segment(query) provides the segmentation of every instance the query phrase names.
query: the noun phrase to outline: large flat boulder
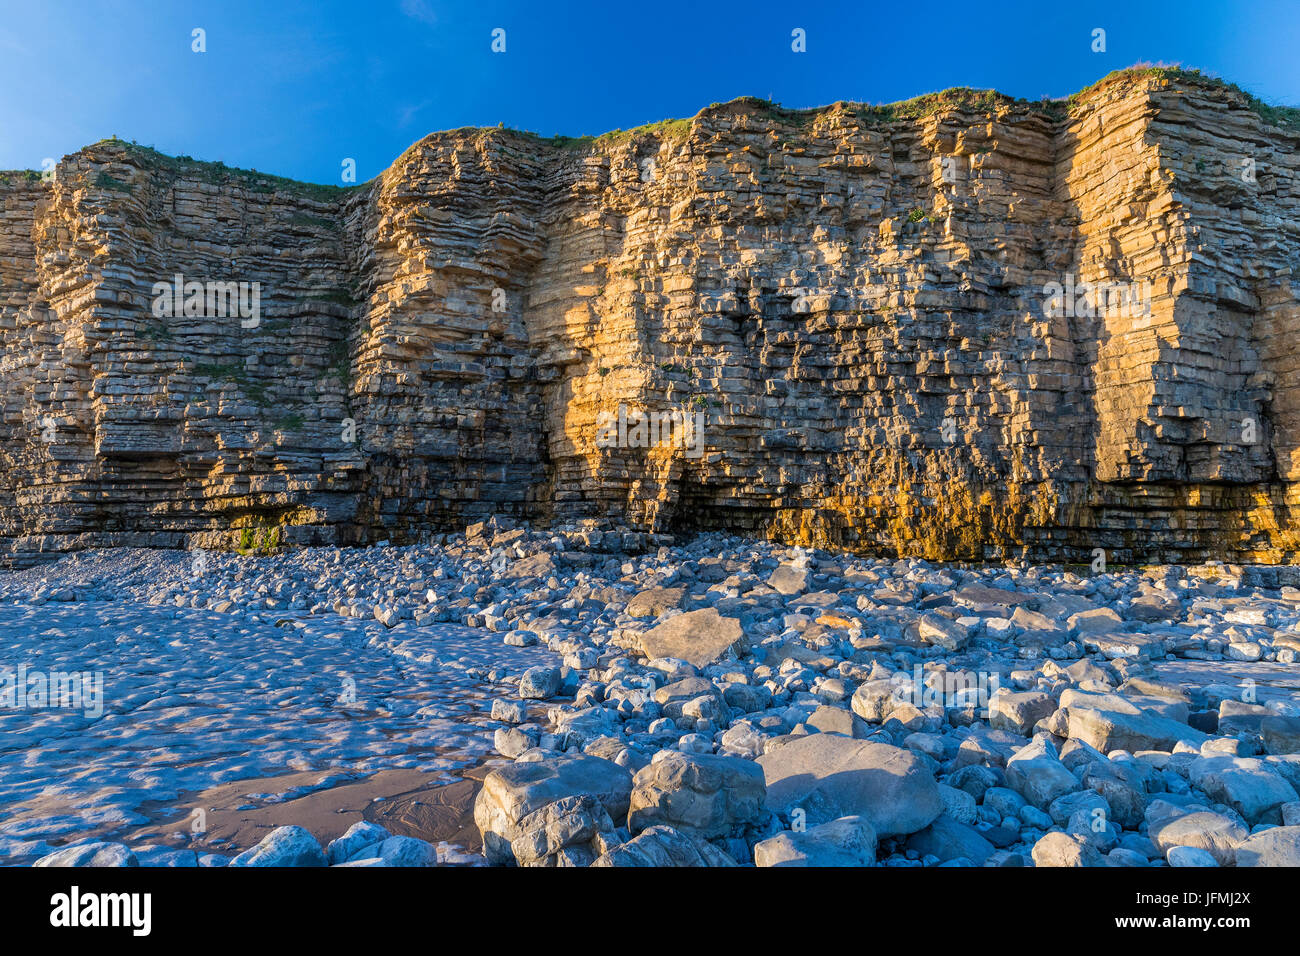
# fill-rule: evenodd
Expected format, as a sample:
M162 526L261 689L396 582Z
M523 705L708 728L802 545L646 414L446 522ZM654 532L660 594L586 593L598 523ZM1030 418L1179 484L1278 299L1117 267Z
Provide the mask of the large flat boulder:
M809 573L807 569L783 564L774 570L767 579L767 584L783 595L791 596L800 594L806 590L809 582Z
M971 765L987 765L993 767L1004 767L1006 763L1025 743L1024 738L1018 734L989 727L980 722L971 726L969 734L962 740L955 758L955 766L960 767Z
M956 620L936 613L929 613L921 616L917 624L917 632L920 639L926 643L940 647L951 652L961 651L970 640L970 629Z
M712 607L673 616L640 635L641 651L649 658L673 658L686 661L697 667L704 667L724 657L734 648L738 652L744 648L744 635L740 622L734 618L725 617Z
M662 706L664 715L675 720L683 715L682 708L691 701L706 696L714 698L719 704L725 703L725 698L722 690L710 680L700 677L688 677L665 685L654 691L653 699Z
M504 578L520 580L538 578L547 578L554 574L557 568L555 560L549 553L542 552L514 561L500 576Z
M822 733L835 733L856 738L865 738L870 734L870 729L864 720L849 709L823 703L804 722L808 728L813 728Z
M1018 606L1035 604L1038 596L1033 593L1014 591L977 584L970 584L952 593L952 597L955 604L979 611L999 611Z
M1099 693L1069 689L1062 693L1060 702L1067 715L1068 736L1085 742L1103 753L1118 749L1134 752L1145 750L1171 751L1179 741L1187 741L1198 747L1207 739L1207 735L1185 723L1162 714L1155 708L1167 705L1179 706L1177 702L1165 702L1148 708L1118 694Z
M1229 698L1221 701L1218 714L1218 731L1220 735L1233 736L1243 733L1255 735L1262 734L1262 720L1275 716L1273 711L1261 705L1248 703Z
M1013 627L1018 633L1015 643L1028 646L1056 646L1064 643L1069 637L1068 631L1055 620L1045 615L1020 606L1015 608L1010 619Z
M353 854L339 866L360 865L405 868L431 867L438 865L438 856L436 847L426 841L406 836L392 836L382 841L362 848Z
M784 744L758 758L767 782L767 806L777 812L798 808L803 809L809 826L846 816L860 816L869 821L878 836L899 836L913 833L929 825L941 814L943 806L938 786L926 763L916 754L885 744L858 740L833 734L813 734Z
M632 617L647 617L656 618L671 609L679 608L685 595L685 587L656 587L641 591L630 599L625 609L625 613Z
M1069 628L1077 634L1110 632L1119 630L1124 623L1116 611L1107 607L1099 607L1070 615L1066 623Z

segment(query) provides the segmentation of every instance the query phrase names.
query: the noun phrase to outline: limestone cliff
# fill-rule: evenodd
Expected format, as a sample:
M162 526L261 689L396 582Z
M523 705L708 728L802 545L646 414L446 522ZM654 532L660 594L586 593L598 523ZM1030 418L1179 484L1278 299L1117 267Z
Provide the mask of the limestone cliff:
M749 99L710 107L692 119L586 140L550 140L503 129L463 129L426 136L373 182L348 190L303 185L106 140L63 159L52 182L11 174L0 177L0 546L10 564L87 546L398 542L498 513L544 522L611 521L649 530L722 527L798 541L933 558L1087 560L1101 547L1111 561L1293 561L1300 531L1300 184L1297 128L1226 85L1157 69L1116 75L1066 102L1026 104L990 94L952 93L886 108L844 104L799 113ZM703 412L703 450L599 444L599 416L629 410ZM158 308L158 283L256 283L258 317Z

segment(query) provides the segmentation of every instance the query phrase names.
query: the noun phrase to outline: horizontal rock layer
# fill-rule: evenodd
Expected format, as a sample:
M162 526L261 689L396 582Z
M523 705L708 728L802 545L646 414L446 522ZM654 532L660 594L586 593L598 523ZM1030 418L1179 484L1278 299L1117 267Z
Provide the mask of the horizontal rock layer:
M1300 465L1298 134L1267 122L1232 88L1142 73L1097 85L1065 110L989 98L898 113L846 104L798 113L750 99L710 107L691 120L590 140L546 140L503 129L449 131L425 137L371 183L348 190L312 187L105 141L64 159L51 182L0 177L0 547L11 564L91 545L222 546L403 541L499 513L541 522L610 521L649 531L718 526L792 541L942 559L1087 560L1101 547L1110 560L1289 562L1296 552ZM261 306L254 325L237 314L157 315L155 283L257 282ZM695 439L649 447L608 447L601 429L623 407L702 422ZM1052 310L1051 290L1090 282L1137 292L1132 298Z

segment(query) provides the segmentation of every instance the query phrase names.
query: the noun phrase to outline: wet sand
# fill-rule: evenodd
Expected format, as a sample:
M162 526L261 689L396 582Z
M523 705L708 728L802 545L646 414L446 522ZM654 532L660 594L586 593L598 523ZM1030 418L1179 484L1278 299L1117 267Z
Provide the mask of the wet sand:
M463 785L441 793L473 767L494 759L492 701L516 696L516 676L529 666L558 663L558 656L544 646L509 647L496 632L448 624L385 627L374 621L332 616L302 619L290 627L203 610L92 600L53 605L0 605L0 641L10 655L43 673L101 671L104 690L97 709L47 706L0 709L0 863L24 865L69 844L100 840L232 856L251 847L278 825L303 825L324 845L367 816L396 833L472 849L478 835L467 831L474 792Z
M230 783L172 802L167 820L137 828L117 836L129 845L155 844L175 848L234 855L253 846L278 826L295 825L305 827L324 845L342 835L353 824L365 820L384 826L392 834L419 838L434 844L447 843L468 854L478 854L482 844L473 820L473 804L482 779L493 767L493 762L452 774L389 769L349 782L339 782L283 800L256 796L314 787L328 775L317 772L302 772ZM191 834L191 829L200 819L205 829L201 834ZM184 814L175 815L177 807L185 807ZM193 811L202 810L201 819Z

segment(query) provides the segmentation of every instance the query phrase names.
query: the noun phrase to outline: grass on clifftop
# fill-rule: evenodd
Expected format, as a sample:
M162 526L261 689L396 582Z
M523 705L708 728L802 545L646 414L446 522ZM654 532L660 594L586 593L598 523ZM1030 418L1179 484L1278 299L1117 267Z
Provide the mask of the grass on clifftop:
M625 130L617 129L596 136L588 135L574 137L561 135L547 137L533 131L509 128L502 125L495 128L566 149L575 149L588 147L594 144L607 145L615 145L627 142L639 135L658 135L662 137L683 136L689 133L694 117L675 119L666 119ZM466 128L473 131L480 128Z
M196 174L198 178L215 185L240 183L254 192L270 193L281 189L321 201L333 201L367 184L331 185L309 183L250 169L231 167L220 161L202 161L186 155L171 156L149 146L111 136L95 144L114 144L144 155L153 164L179 173Z
M1059 99L1021 100L997 92L963 87L953 88L890 104L838 103L834 106L852 111L861 119L873 122L890 122L915 119L955 110L986 113L1009 107L1037 113L1057 122L1065 119L1092 94L1109 85L1155 78L1209 90L1220 90L1240 98L1242 105L1256 113L1265 123L1290 130L1300 130L1300 107L1272 106L1233 83L1175 64L1139 64L1111 73L1077 93ZM313 184L254 170L230 167L221 162L200 161L186 155L170 156L151 147L113 137L99 142L120 145L143 155L150 163L217 184L238 183L255 192L268 193L283 190L324 202L333 202L368 183L341 185ZM500 130L565 149L621 145L639 136L678 137L688 134L696 117L664 119L628 130L615 130L596 136L544 136L528 131L498 127L472 127L448 132L488 132ZM714 103L701 113L731 106L750 107L782 122L804 127L828 108L794 109L757 97L741 97L726 103ZM0 185L40 181L41 173L35 170L0 171ZM410 146L391 166L390 170L429 137L425 137ZM118 184L104 182L110 188Z
M1300 127L1300 108L1296 107L1270 105L1234 83L1202 73L1199 69L1183 67L1179 64L1160 64L1140 63L1128 68L1114 71L1088 87L1066 98L1071 109L1089 94L1111 83L1152 78L1164 79L1206 89L1221 90L1240 96L1246 106L1271 125L1294 128Z
M993 90L983 90L961 87L924 95L896 103L861 107L867 117L885 122L923 118L932 115L956 110L981 113L993 112L1002 107L1020 107L1029 111L1042 113L1053 119L1062 119L1066 116L1065 108L1061 101L1047 99L1036 101L1016 99Z
M1042 115L1053 121L1064 120L1093 93L1109 85L1155 78L1237 94L1245 105L1270 125L1300 129L1300 108L1270 105L1234 84L1176 64L1140 64L1114 71L1081 91L1062 98L1033 100L1019 99L991 90L956 87L893 103L875 105L845 102L836 105L851 109L862 119L877 122L890 122L915 119L952 111L987 113L1003 108L1017 108ZM593 145L618 145L640 135L674 136L688 133L695 117L663 120L627 130L616 130L597 136L568 137L558 136L547 138L531 132L512 130L528 137L570 148ZM779 120L801 126L809 123L827 108L794 109L766 99L744 96L726 103L713 103L706 109L714 110L732 106L749 106Z
M1141 64L1114 71L1082 90L1064 98L1033 100L1017 99L994 91L957 87L895 103L860 107L872 118L884 121L914 119L949 111L991 112L1000 107L1016 107L1043 114L1054 120L1064 120L1093 93L1112 84L1156 78L1208 89L1224 90L1239 95L1244 104L1269 124L1281 126L1300 126L1300 109L1268 104L1234 84L1176 64Z
M657 134L664 138L675 136L682 136L688 134L695 117L675 119L666 119L627 130L614 130L594 138L596 143L613 145L628 141L639 135L646 135Z

